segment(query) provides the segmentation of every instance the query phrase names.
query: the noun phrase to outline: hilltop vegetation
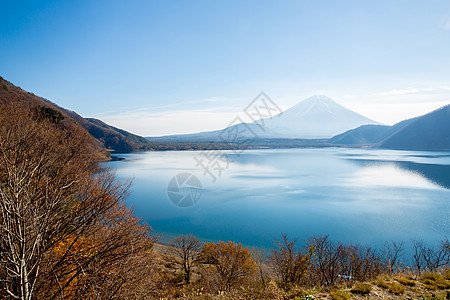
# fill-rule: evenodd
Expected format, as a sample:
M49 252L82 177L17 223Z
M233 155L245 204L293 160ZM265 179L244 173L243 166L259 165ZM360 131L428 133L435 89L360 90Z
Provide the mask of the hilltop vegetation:
M0 77L0 103L7 104L19 104L50 109L59 113L64 117L64 123L76 128L81 126L94 138L92 142L97 144L99 148L103 148L112 151L123 153L146 150L154 150L148 140L142 137L130 133L124 130L116 128L96 119L83 118L75 112L63 108L41 97L37 96L32 93L27 92Z

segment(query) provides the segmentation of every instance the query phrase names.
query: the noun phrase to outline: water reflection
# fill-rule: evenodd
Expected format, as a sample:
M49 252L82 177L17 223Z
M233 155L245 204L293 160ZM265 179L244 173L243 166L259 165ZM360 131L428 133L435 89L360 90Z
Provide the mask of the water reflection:
M450 165L425 164L408 161L386 161L363 159L348 159L355 163L366 168L370 168L369 170L378 174L373 178L376 182L380 180L385 181L385 184L392 185L399 184L406 184L412 187L419 185L418 187L422 187L426 188L428 185L416 176L419 175L426 179L428 182L443 188L450 189ZM404 171L402 173L395 170L396 169L400 169Z
M146 220L156 232L171 235L192 233L206 240L234 240L249 246L269 246L283 233L300 240L317 234L329 234L333 239L377 245L381 245L387 240L408 240L412 238L419 238L432 242L450 235L449 225L450 185L450 157L447 153L330 148L326 149L287 149L246 151L239 156L230 154L233 164L213 183L195 164L194 158L198 152L156 152L122 155L127 160L108 163L122 179L135 178L132 194L126 202L135 208L135 213ZM171 178L180 172L188 172L197 176L202 182L203 190L200 200L193 206L181 209L170 202L167 195L167 186Z

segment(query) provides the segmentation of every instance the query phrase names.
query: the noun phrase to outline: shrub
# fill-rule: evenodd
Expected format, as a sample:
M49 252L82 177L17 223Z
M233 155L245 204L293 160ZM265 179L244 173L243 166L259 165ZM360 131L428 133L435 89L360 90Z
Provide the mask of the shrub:
M352 293L357 294L365 295L369 294L372 288L370 285L358 282L357 281L351 290Z
M390 284L389 285L389 291L397 295L403 294L405 291L405 287L400 284L394 282Z
M249 249L231 241L227 243L221 241L218 243L205 243L200 254L200 262L214 266L221 279L221 285L228 290L230 290L232 285L239 282L253 274L256 270L256 265L251 256Z
M336 290L331 292L330 295L333 300L345 300L350 299L350 294L344 291Z

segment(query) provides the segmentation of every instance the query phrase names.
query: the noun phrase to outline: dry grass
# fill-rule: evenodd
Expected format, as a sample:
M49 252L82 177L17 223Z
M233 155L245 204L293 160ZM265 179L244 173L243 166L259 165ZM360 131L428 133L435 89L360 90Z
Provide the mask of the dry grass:
M390 283L388 287L389 291L393 293L393 294L400 295L405 293L405 287L403 285L393 282L391 283Z
M365 295L369 294L372 289L372 286L368 284L364 283L356 282L351 290L352 293L354 294L358 294Z
M438 273L427 273L422 276L421 281L422 282L426 285L432 287L436 287L436 289L441 289L441 290L450 288L450 283L448 279L447 279L442 275Z
M374 282L378 287L387 289L389 287L389 283L383 279L380 275Z
M416 282L413 280L407 278L403 276L397 276L399 277L395 277L394 279L401 284L405 286L409 286L412 287L416 285Z
M333 291L330 293L331 299L336 300L346 300L351 298L351 296L348 292L340 290L335 290L337 291Z

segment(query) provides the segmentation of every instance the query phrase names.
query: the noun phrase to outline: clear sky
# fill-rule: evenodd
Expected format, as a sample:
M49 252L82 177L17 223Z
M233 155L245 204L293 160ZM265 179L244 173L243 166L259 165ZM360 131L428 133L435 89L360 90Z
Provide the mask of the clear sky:
M406 118L426 113L450 102L450 1L431 0L427 1L336 1L236 0L218 1L212 0L120 1L112 0L22 1L0 1L0 75L13 83L87 117L97 117L111 124L145 136L219 129L227 125L260 91L265 91L281 108L287 108L314 94L323 93L341 104L377 121L392 124Z

